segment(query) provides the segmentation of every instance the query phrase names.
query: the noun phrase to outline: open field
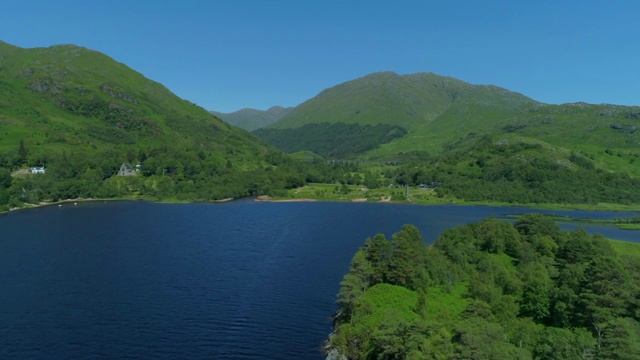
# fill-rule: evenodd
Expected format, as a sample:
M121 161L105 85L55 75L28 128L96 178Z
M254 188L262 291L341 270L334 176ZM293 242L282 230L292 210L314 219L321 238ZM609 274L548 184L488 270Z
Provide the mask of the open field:
M612 247L621 255L626 255L635 257L640 258L640 243L635 243L626 241L614 240L610 240Z

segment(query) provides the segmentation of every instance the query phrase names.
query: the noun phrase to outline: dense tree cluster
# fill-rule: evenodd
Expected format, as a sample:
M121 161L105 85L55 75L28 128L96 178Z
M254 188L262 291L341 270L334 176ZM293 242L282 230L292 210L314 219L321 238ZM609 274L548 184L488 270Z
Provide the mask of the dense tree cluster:
M306 150L311 151L326 158L332 158L345 159L376 148L383 144L406 135L407 131L398 125L384 124L368 125L337 123L315 123L296 128L283 129L267 128L255 129L254 134L266 142L286 152L296 152Z
M389 175L396 182L400 184L416 185L436 181L443 185L437 189L439 196L451 196L469 201L488 201L526 204L535 203L553 203L592 204L601 202L623 204L640 204L640 179L631 177L625 173L617 172L607 172L596 168L591 159L579 153L574 153L562 156L538 144L516 143L492 143L490 138L483 138L471 147L453 148L443 155L427 156L415 161L408 162Z
M351 166L330 166L321 162L309 163L296 161L277 151L266 154L262 163L249 163L242 154L235 156L232 152L221 158L218 153L203 150L197 147L161 146L135 149L126 147L103 150L99 149L83 152L52 151L36 153L21 144L20 148L12 152L0 153L0 211L26 204L81 198L137 198L155 200L179 200L184 201L213 200L258 195L283 195L285 190L301 186L308 182L345 183L362 182L360 178L353 178ZM10 172L33 166L46 165L46 174L23 174L12 177ZM118 170L123 163L129 163L134 167L140 165L136 176L116 176Z
M336 315L335 331L328 342L328 347L351 359L639 359L640 352L640 258L617 255L608 240L599 235L591 235L580 229L569 232L560 231L553 221L541 215L531 214L522 217L513 224L490 218L478 223L446 230L432 247L425 247L416 227L405 225L389 242L382 234L367 240L354 256L349 271L344 277L338 297L340 308Z

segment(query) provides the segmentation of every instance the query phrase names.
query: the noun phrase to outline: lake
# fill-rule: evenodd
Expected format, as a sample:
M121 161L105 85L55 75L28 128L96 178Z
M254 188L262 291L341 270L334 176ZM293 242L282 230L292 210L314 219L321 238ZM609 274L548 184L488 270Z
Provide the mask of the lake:
M122 201L67 204L14 212L0 216L0 358L29 359L111 358L324 359L320 347L331 330L331 315L336 309L335 300L341 278L348 270L350 259L365 239L381 232L389 236L406 223L417 225L427 243L432 243L444 229L493 216L539 212L580 217L615 218L639 214L586 211L542 211L516 207L460 206L449 205L433 206L391 204L302 202L296 203L268 203L240 200L226 203L164 204ZM640 233L603 226L584 226L588 231L623 240L640 242Z

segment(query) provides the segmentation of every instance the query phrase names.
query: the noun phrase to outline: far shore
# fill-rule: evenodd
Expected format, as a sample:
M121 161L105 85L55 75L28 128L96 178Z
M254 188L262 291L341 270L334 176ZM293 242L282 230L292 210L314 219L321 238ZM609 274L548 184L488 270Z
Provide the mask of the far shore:
M11 208L7 211L0 211L0 214L5 213L16 211L33 209L43 207L49 206L69 204L81 202L95 202L118 201L150 201L158 203L164 203L168 204L173 203L192 203L195 201L174 201L170 200L160 201L151 199L137 198L129 198L125 197L123 198L85 198L65 199L53 202L41 202L37 204L31 204L25 203L24 206ZM237 199L231 198L225 198L223 199L206 201L212 203L222 203L231 201Z
M267 202L312 202L316 201L325 202L368 202L415 205L449 205L472 206L520 207L542 210L571 211L598 211L621 212L639 212L640 208L636 205L610 204L549 204L533 203L529 204L521 203L478 202L471 202L457 199L453 199L433 201L401 201L393 200L389 197L384 197L379 200L373 201L366 198L341 199L331 198L322 198L318 199L309 197L303 198L272 198L266 195L255 197L254 201Z
M72 203L83 202L111 201L129 200L130 199L110 198L106 199L94 198L77 198L75 199L66 199L53 202L41 202L37 204L29 204L25 203L23 207L18 207L10 208L8 212L14 211L25 210L54 205L59 205Z
M302 198L282 199L274 199L272 198L267 195L262 195L255 198L255 201L266 202L313 202L318 201L317 199L307 198Z
M473 206L495 206L518 207L524 207L543 210L568 210L624 212L639 212L639 207L632 205L610 204L523 204L480 202L468 202L455 199L451 199L443 201L395 201L388 197L383 197L375 203L385 203L415 205L450 205ZM25 204L21 207L13 208L9 209L9 212L20 210L32 209L46 206L59 205L80 202L117 201L149 201L159 203L190 203L197 202L224 203L242 198L227 198L216 200L191 201L176 199L166 199L160 200L148 198L130 197L122 197L120 198L86 198L66 199L53 202L42 202L38 204ZM273 198L267 195L262 195L254 198L254 201L263 202L278 202L282 203L305 202L368 202L372 203L371 199L364 198L344 199L318 199L310 197L298 198ZM4 213L0 210L0 214Z

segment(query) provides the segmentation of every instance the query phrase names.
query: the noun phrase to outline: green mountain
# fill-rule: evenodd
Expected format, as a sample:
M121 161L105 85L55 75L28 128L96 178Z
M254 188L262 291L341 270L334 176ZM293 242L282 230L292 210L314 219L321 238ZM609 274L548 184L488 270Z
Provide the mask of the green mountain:
M487 119L502 118L523 107L537 105L535 101L524 96L495 86L473 85L463 81L430 73L422 73L401 75L391 72L382 72L368 75L336 86L323 91L315 97L298 106L282 119L256 134L267 141L274 137L285 138L289 136L293 142L297 134L289 130L299 128L307 124L338 123L365 125L375 125L382 124L400 127L407 130L406 136L394 140L376 150L367 149L368 153L378 156L394 155L401 152L440 148L444 143L457 139L457 129L482 126ZM427 144L423 138L431 133L424 134L424 130L433 127L438 129L443 123L445 128L437 130L449 136L443 137L436 133ZM326 134L330 137L336 134Z
M402 76L392 72L382 72L368 75L324 90L315 97L297 106L293 111L278 122L269 127L274 128L295 128L311 123L336 122L365 124L390 124L399 125L410 130L435 119L450 107L461 93L474 86L462 81L429 73L422 73Z
M35 151L72 146L80 148L92 148L119 145L148 145L161 143L184 144L199 143L203 148L222 153L228 152L227 147L233 148L234 152L250 154L264 147L257 142L253 136L233 128L208 113L203 109L174 95L162 85L146 78L141 74L99 52L72 45L60 45L47 48L23 49L0 42L0 123L5 131L0 137L0 148L17 148L20 139ZM237 151L236 146L246 146L246 151ZM234 156L241 160L242 156Z
M213 111L209 111L209 112L232 125L239 127L246 130L251 131L267 126L276 122L281 119L294 109L290 107L286 108L279 106L274 106L266 110L261 110L249 108L242 109L231 113L225 113Z
M405 128L406 134L359 153L359 157L380 158L396 157L400 154L417 151L442 152L446 144L460 140L471 134L504 135L514 133L519 136L543 141L555 146L596 153L609 149L633 150L640 144L640 107L608 105L593 105L581 103L557 105L542 104L520 94L492 85L475 85L451 78L428 73L401 75L390 72L383 72L368 75L325 90L313 98L298 106L279 121L256 133L260 137L277 146L285 142L315 144L315 139L322 137L329 139L336 136L327 125L327 133L320 136L314 131L312 139L307 139L295 130L310 124L339 123L365 125L383 124Z
M99 52L72 45L62 45L45 48L23 49L0 41L0 177L8 170L13 172L31 166L46 166L46 175L9 178L0 189L0 208L7 203L13 206L26 202L35 203L40 201L79 197L126 197L131 195L154 198L215 199L265 192L269 188L282 188L276 172L262 173L264 167L282 163L284 159L280 153L244 130L229 125L192 103L176 96L162 85ZM123 163L139 164L139 176L124 179L114 176Z

